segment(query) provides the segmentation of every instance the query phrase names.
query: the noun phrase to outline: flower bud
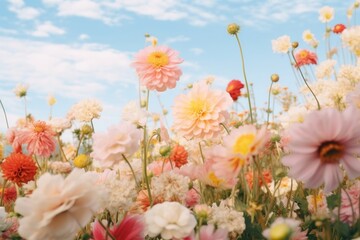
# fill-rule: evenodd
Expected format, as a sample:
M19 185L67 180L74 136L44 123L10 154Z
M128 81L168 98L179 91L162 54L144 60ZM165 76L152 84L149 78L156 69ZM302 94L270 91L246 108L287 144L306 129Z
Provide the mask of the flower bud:
M270 234L270 239L283 240L289 239L289 235L291 234L291 230L289 226L287 224L283 223L281 223L271 228L270 231L269 236Z
M297 42L292 42L292 48L296 49L299 45L299 43Z
M84 168L89 165L90 161L89 162L89 158L88 156L84 154L81 154L77 156L74 160L74 162L73 162L75 167L80 168Z
M86 124L82 126L81 131L82 134L85 135L92 133L92 131L93 131L91 126L87 124Z
M232 23L228 25L227 29L228 33L232 35L236 35L239 31L240 30L240 26L239 25L235 23Z
M274 82L278 82L279 80L279 75L277 74L272 74L271 77L271 81Z
M163 156L167 156L169 155L171 151L171 147L169 146L161 146L159 150L160 155Z

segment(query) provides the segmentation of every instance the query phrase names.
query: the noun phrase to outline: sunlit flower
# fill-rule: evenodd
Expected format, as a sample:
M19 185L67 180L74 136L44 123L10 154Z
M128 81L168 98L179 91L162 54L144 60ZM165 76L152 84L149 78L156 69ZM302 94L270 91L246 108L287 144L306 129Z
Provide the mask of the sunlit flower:
M120 224L115 225L110 228L109 231L113 237L118 240L143 240L144 238L144 228L145 228L143 220L141 216L139 215L126 215L122 220ZM93 240L104 240L108 239L106 236L106 232L104 228L102 227L98 221L95 221L93 228L93 236L94 236Z
M273 40L272 41L272 50L276 53L288 53L291 46L290 36L285 35Z
M37 187L29 197L18 198L15 204L15 211L23 216L20 220L19 233L22 237L30 240L45 239L52 239L57 240L72 239L79 230L89 223L93 216L102 206L102 199L106 196L101 189L95 185L95 179L91 173L86 173L82 170L74 169L72 173L65 178L60 175L52 175L48 173L43 174L37 181Z
M334 72L334 68L336 64L336 60L331 59L327 59L319 64L316 68L316 73L315 73L317 78L320 79L329 79Z
M284 177L277 181L278 182L272 181L269 185L268 183L268 188L274 196L278 197L286 194L291 191L295 191L297 189L298 185L296 181L288 177ZM262 189L265 191L266 189L263 187Z
M52 95L51 94L48 98L48 104L49 106L53 106L56 102L57 101L55 97Z
M28 156L21 153L13 153L7 157L1 164L1 167L4 179L8 180L18 185L19 186L32 180L34 180L35 175L37 171L37 168L32 158Z
M313 33L309 30L306 30L304 31L302 36L304 41L308 44L315 48L318 46L318 42L315 37Z
M306 232L302 232L301 229L300 224L301 222L297 220L290 218L285 218L279 217L281 218L277 218L271 225L270 228L266 229L267 230L263 231L263 235L266 239L273 240L304 240L308 239L306 235Z
M341 164L351 179L360 176L360 167L359 160L355 156L360 153L360 147L358 143L360 136L360 130L359 125L360 115L358 110L354 108L349 108L344 111L340 112L334 109L323 109L320 111L313 111L306 117L304 122L300 124L293 124L288 130L288 134L290 141L287 147L291 153L282 158L282 163L286 166L290 167L289 176L304 182L306 188L316 188L325 183L324 191L327 192L334 190L340 183L343 177L339 164ZM332 118L332 121L327 120Z
M100 113L101 113L103 109L101 104L98 100L92 99L85 99L72 106L67 115L68 119L72 120L76 120L82 122L89 122L93 119L98 118L100 118Z
M348 28L343 31L341 37L343 44L343 45L347 47L354 53L358 56L360 56L360 26L353 26L355 27Z
M27 144L27 150L29 154L33 154L41 156L48 157L55 151L56 144L54 136L55 134L52 129L50 125L47 124L43 121L37 121L32 124L18 132L18 141L23 144Z
M230 95L233 100L233 101L237 101L238 97L241 96L241 89L244 88L244 84L239 80L231 80L228 84L226 90Z
M189 209L177 202L166 202L157 204L150 209L145 213L145 220L147 227L147 233L149 237L155 237L160 234L162 238L166 240L171 239L182 239L190 235L192 231L196 225L196 220L194 216Z
M178 166L178 168L187 163L188 153L182 145L177 144L173 147L172 148L170 154L169 159L173 165L174 163L177 168Z
M141 131L134 125L127 122L124 122L119 124L110 126L106 133L98 133L98 132L93 135L93 151L91 155L99 166L106 168L108 167L112 167L118 164L119 162L124 160L122 155L128 157L135 153L140 145Z
M150 90L156 90L162 92L167 89L171 89L175 87L177 82L182 74L181 69L177 66L184 61L179 56L178 52L171 49L165 46L149 46L139 51L136 55L135 59L132 65L135 69L140 79L141 84L145 86Z
M324 23L329 22L333 19L334 15L334 8L332 8L328 6L326 6L322 7L319 11L319 20Z
M303 65L317 64L317 55L314 53L304 49L300 50L295 54L296 65L294 66L298 67L305 66Z
M51 118L51 119L48 123L56 133L60 133L67 129L71 128L72 125L69 119L65 118L60 118L54 117L56 118Z
M195 84L188 94L182 94L177 96L173 107L174 119L173 127L176 132L186 138L191 139L191 138L206 139L216 137L223 129L220 124L226 121L228 117L227 108L232 104L232 100L228 94L224 91L214 90L210 89L206 83L202 81L202 82Z
M22 84L18 84L14 90L15 95L20 98L25 97L27 95L28 85Z
M333 28L333 30L332 28L333 33L337 34L341 34L346 28L347 27L343 24L336 24Z
M22 152L22 148L21 144L18 139L17 134L18 134L18 130L15 128L9 128L7 131L6 135L7 141L11 144L13 152Z

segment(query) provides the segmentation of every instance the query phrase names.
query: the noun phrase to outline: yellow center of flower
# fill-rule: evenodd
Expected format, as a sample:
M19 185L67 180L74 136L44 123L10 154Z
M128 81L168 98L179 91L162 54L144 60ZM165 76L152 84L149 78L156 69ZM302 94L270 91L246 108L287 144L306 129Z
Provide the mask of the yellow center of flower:
M271 240L283 240L288 239L289 235L291 234L291 230L289 226L287 224L283 223L279 224L278 224L270 229L269 238Z
M234 153L238 153L244 155L246 155L250 153L252 149L253 143L254 145L255 135L253 134L244 134L236 139L235 143L233 146L233 151Z
M77 156L74 160L74 166L78 168L82 168L86 167L89 163L89 159L87 155L83 154L81 154Z
M321 162L326 164L327 163L338 163L339 161L342 157L344 153L344 146L341 144L337 142L331 141L326 142L322 143L318 149L318 152Z
M208 175L209 180L212 182L213 186L219 186L223 181L223 180L218 178L214 173L215 172L210 172Z
M331 12L327 12L324 14L324 18L327 20L330 20L332 17L332 13Z
M238 168L243 166L245 164L245 160L242 158L236 157L232 159L231 160L231 166L234 171L238 169Z
M44 132L46 130L46 126L45 123L41 122L34 124L34 131L38 133Z
M299 57L303 59L307 58L308 54L306 51L302 51L299 53Z
M154 67L159 68L165 66L169 63L169 59L167 55L164 53L159 51L155 51L150 54L147 59L148 63L152 64Z
M305 39L309 41L313 39L313 35L310 33L306 33L304 37Z
M199 117L203 115L206 110L207 106L207 102L201 99L195 99L190 102L190 110L191 114L193 114Z

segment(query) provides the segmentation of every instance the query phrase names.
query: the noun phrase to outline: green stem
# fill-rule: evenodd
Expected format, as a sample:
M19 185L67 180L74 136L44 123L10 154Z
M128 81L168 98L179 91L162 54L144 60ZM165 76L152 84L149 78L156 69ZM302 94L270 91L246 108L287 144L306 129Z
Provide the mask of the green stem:
M151 193L149 181L147 171L147 128L145 124L144 128L144 132L143 147L143 179L145 182L147 190L150 203L150 207L152 207L153 203L153 201Z
M5 117L7 128L9 129L8 119L7 116L6 111L3 104L1 100L0 99L0 103Z
M68 158L67 160L66 155L63 149L61 142L60 136L61 135L57 134L57 138L59 146L59 147L61 154L65 160L66 161L68 161Z
M85 135L81 133L81 134L78 145L76 151L75 157L78 156L79 151L81 144L82 141Z
M312 94L315 99L317 103L318 110L321 110L321 107L319 102L315 94L310 87L307 82L302 72L300 67L298 67L298 71L299 70L303 80L304 80L304 82ZM297 65L297 63L296 59L294 55L294 48L291 53L296 65Z
M228 135L230 134L230 131L229 130L224 123L220 123L220 125L224 128Z
M240 54L242 62L242 67L245 83L247 92L247 96L249 107L251 122L252 123L254 123L252 111L252 107L250 97L250 93L247 79L245 69L245 65L244 60L243 53L240 41L238 35L239 34L235 34L236 39L240 50Z
M267 127L269 123L270 111L270 102L271 92L273 84L273 81L271 81L271 84L269 89L268 100L267 116Z
M199 143L198 143L201 156L203 164L205 161L205 160L201 145L201 144L200 140Z
M90 121L93 133L95 133L93 121L93 119L90 120Z
M127 158L126 158L124 154L122 154L122 158L123 157L125 161L128 165L134 177L135 182L137 187L140 188L140 187L137 181L135 173L130 163Z

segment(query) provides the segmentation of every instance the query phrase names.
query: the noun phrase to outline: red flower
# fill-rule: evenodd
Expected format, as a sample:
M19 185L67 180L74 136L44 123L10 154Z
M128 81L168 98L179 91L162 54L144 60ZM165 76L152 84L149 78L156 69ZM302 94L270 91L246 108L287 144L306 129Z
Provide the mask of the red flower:
M298 68L304 65L317 64L317 55L314 53L304 49L303 50L299 50L295 55L296 64L295 67L299 67Z
M4 205L8 205L14 202L17 198L17 192L15 186L13 186L5 188L4 192L3 201Z
M12 182L20 186L24 183L26 183L32 180L34 180L34 177L37 171L37 168L32 158L22 153L12 153L11 155L7 157L3 163L2 162L1 167L3 174L3 178Z
M244 88L244 84L239 80L231 80L227 86L226 90L230 95L234 102L235 101L236 101L241 94L241 89Z
M347 27L343 24L336 24L333 28L333 33L338 34L342 33L346 28Z
M175 166L179 168L183 165L187 163L188 153L183 146L179 145L175 145L172 150L170 154L169 160L173 163L175 163Z

